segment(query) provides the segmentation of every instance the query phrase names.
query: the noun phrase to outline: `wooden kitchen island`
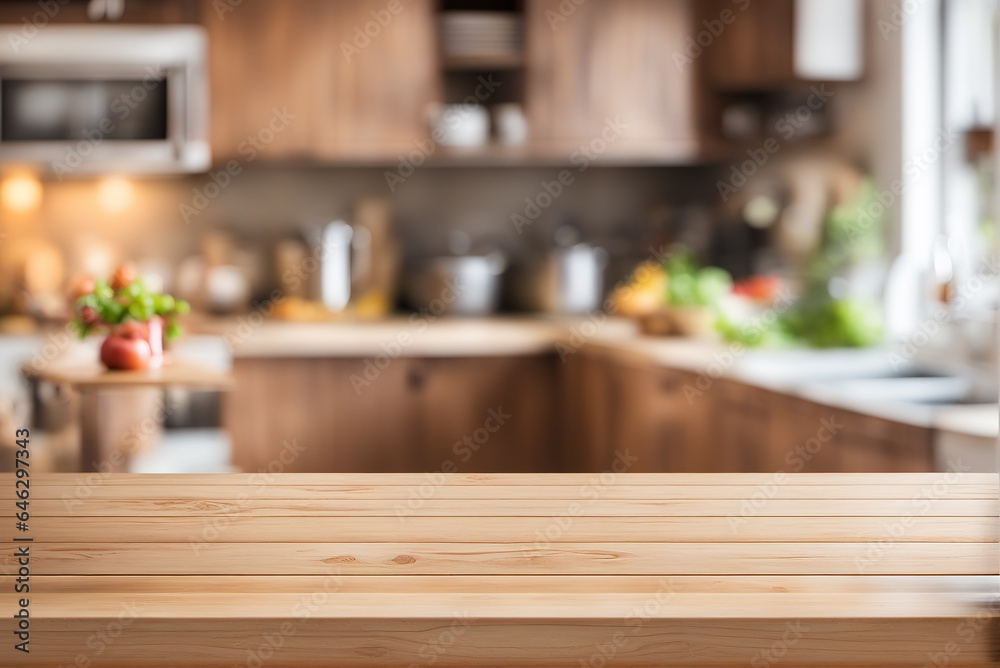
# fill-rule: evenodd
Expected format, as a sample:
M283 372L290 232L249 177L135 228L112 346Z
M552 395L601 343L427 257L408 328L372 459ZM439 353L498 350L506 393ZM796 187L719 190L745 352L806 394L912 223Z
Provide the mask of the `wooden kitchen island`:
M30 531L15 532L14 477L5 473L7 531L0 602L4 625L1 666L593 666L990 666L997 640L998 488L995 474L606 474L430 474L36 475L31 478ZM14 650L13 625L21 596L30 597L30 655ZM29 545L30 595L13 593L18 566L14 552ZM13 534L33 541L11 543Z

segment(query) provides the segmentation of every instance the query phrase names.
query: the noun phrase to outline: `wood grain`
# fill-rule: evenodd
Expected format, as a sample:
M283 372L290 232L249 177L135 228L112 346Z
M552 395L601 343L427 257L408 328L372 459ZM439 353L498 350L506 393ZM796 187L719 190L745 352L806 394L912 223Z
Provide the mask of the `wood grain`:
M186 622L141 618L131 622L110 645L94 640L108 634L106 619L80 620L71 625L42 619L36 624L33 640L40 648L16 665L57 666L66 656L60 647L85 647L88 640L104 653L88 665L117 668L256 665L249 660L268 657L261 665L289 667L314 666L575 666L588 664L611 666L744 666L776 647L783 652L779 666L921 667L946 647L960 647L947 666L995 666L991 659L992 636L982 625L962 627L966 634L958 637L956 620L910 620L903 624L893 619L746 620L666 620L644 619L582 620L575 616L537 621L470 618L460 609L451 611L446 619L334 620L310 617L293 620L195 620ZM10 656L5 646L0 657Z
M539 485L550 486L579 486L598 483L613 486L653 485L664 487L683 486L752 486L776 484L897 487L930 486L940 485L958 487L970 484L997 486L997 474L960 472L950 473L909 473L902 475L878 473L665 473L616 475L606 478L590 473L545 474L459 473L454 474L420 473L379 474L363 473L275 473L262 472L238 474L99 474L40 474L32 477L32 486L83 487L90 489L106 486L121 486L137 489L150 484L170 484L185 487L193 485L231 485L244 488L245 493L271 485L375 485L379 486L420 485L440 481L449 486ZM0 472L0 480L12 485L13 475Z
M244 496L261 499L296 499L409 500L433 497L439 499L492 500L530 499L539 500L588 498L589 489L600 488L600 499L630 500L741 499L829 499L905 500L929 497L935 499L993 499L996 488L987 484L893 485L815 485L793 484L741 485L643 485L603 484L598 477L591 483L576 485L465 485L452 483L453 477L445 477L446 485L436 476L418 483L391 485L263 484L244 489L237 485L207 484L174 485L153 483L130 487L117 485L80 486L79 491L91 500L139 499L150 500L192 500L209 499L232 500ZM43 478L33 478L33 499L76 498L77 485L46 485Z
M1000 575L1000 551L993 543L891 543L887 547L866 543L558 543L540 547L533 543L306 543L108 543L36 544L33 548L33 572L44 575L164 575L189 573L195 560L200 574L291 575L495 574L556 576L614 573L632 575L775 575L783 574ZM17 574L16 558L8 555L0 564L0 574Z
M396 358L373 377L369 358L239 358L233 362L237 386L226 404L224 422L234 441L234 462L245 471L322 472L490 471L499 472L554 471L552 443L558 441L550 415L555 409L554 387L557 361L551 354L508 357ZM499 429L488 434L483 427L493 410L510 416Z
M116 530L128 536L130 543L194 542L273 543L307 542L328 543L426 541L428 536L449 543L478 543L496 541L521 543L548 542L654 542L819 542L867 542L886 538L888 520L881 517L855 517L846 522L840 517L756 517L745 523L732 522L726 517L582 517L555 525L551 517L505 517L502 522L469 522L468 518L415 516L395 517L253 517L238 515L205 518L174 515L166 522L150 522L148 517L117 517L113 520ZM994 542L999 538L996 517L966 517L959 523L952 517L924 517L893 540L900 542ZM76 517L36 517L35 526L48 540L60 543L90 543L107 528L110 519L104 516Z
M769 500L755 508L739 499L630 500L600 499L597 493L591 498L580 497L572 500L550 500L512 499L499 503L495 500L421 499L413 506L397 500L306 499L184 500L159 499L155 500L137 499L91 500L72 509L72 516L137 517L158 517L176 515L209 517L238 515L254 517L341 516L408 517L415 508L421 516L485 518L498 517L656 517L660 516L687 517L869 517L900 518L904 516L951 517L997 517L1000 512L1000 499L941 500L881 499L876 503L870 500L847 499L835 504L825 500ZM33 502L34 515L39 517L56 516L66 513L66 503L62 500L40 499ZM11 506L0 511L0 516L12 517L16 509Z
M689 3L679 0L596 0L568 5L558 0L529 0L526 4L527 73L526 104L534 144L582 157L581 147L596 146L588 151L595 156L651 152L671 156L695 157L700 147L695 121L694 67L678 68L673 55L682 48L691 22ZM608 120L624 126L619 135L609 141Z
M22 373L56 384L66 384L78 389L122 388L139 387L165 387L178 386L195 389L210 390L227 390L233 387L233 378L228 374L211 370L198 365L180 361L172 361L159 368L135 371L121 370L110 370L95 361L91 364L62 364L52 363L38 367L28 362L22 366Z
M990 666L1000 606L983 606L1000 595L1000 526L996 518L1000 493L995 475L935 474L775 474L622 474L595 474L451 474L430 479L424 474L252 474L173 476L46 474L31 478L31 655L15 654L10 643L0 646L0 665L65 667L81 660L94 667L260 665L287 666L587 666L695 666L774 665L777 647L781 666L925 666L934 656L947 656L949 666ZM17 566L9 543L0 560L0 584L9 585ZM0 596L0 616L13 617L17 601ZM7 473L0 485L11 490L14 479Z
M407 0L397 5L401 10L390 14L382 0L329 1L325 0L244 0L232 3L202 0L203 22L209 32L209 61L212 78L212 145L216 162L231 160L269 162L295 160L311 162L376 159L395 164L399 153L412 151L428 135L427 104L440 99L433 3L429 0ZM257 152L248 141L266 130L277 108L295 117L279 132L263 137L269 141Z

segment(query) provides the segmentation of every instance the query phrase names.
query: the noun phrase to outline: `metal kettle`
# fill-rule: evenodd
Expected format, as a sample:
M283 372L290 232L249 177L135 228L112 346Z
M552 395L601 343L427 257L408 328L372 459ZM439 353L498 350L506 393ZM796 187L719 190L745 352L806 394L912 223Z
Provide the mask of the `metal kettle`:
M355 241L356 234L354 228L343 220L337 220L327 224L319 232L316 251L319 262L318 279L316 287L316 297L328 309L333 312L340 312L346 308L351 298L352 278L352 259L354 246L361 246L364 252L370 249L370 245L366 246L361 239Z
M608 252L603 248L581 242L577 231L573 226L565 225L555 231L555 246L542 254L538 254L526 264L521 280L520 294L527 307L533 310L558 314L581 314L600 308L604 293L604 274L609 258Z

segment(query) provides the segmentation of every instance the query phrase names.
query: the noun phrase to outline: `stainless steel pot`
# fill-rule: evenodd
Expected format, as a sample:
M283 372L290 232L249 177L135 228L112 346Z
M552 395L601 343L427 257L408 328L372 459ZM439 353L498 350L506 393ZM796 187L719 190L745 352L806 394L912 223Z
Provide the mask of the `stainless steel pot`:
M516 283L516 291L522 306L531 310L559 314L578 314L592 311L601 307L604 293L604 272L608 262L608 254L605 249L580 243L557 248L526 262Z
M437 257L426 261L419 270L406 281L405 292L412 306L435 315L481 316L495 312L499 302L502 275L506 267L506 261L500 253L486 255L468 255Z

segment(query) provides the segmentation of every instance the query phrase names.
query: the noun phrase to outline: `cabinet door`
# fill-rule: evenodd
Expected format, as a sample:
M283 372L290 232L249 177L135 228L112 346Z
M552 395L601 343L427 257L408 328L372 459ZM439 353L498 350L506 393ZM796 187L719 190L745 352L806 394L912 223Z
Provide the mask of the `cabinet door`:
M870 416L842 411L838 416L845 426L836 436L841 470L845 472L929 472L934 470L932 434L930 429L898 423Z
M697 392L699 374L681 370L660 368L655 371L661 398L659 409L667 432L665 441L668 449L669 470L680 472L716 472L725 470L721 467L717 417L718 396L713 387L704 392Z
M681 67L674 61L692 27L686 0L589 0L581 4L559 0L529 0L526 5L527 57L526 101L533 143L566 152L567 156L582 144L605 142L607 154L675 153L696 149L694 77L695 67ZM615 118L626 126L615 138Z
M434 0L400 0L396 3L379 0L350 0L324 3L332 17L322 25L320 41L332 50L326 56L322 80L327 82L316 89L323 116L319 120L322 158L394 158L400 153L414 150L420 140L429 137L428 106L441 98ZM398 13L391 13L388 8L399 9Z
M670 387L664 388L657 368L618 362L615 368L612 416L612 447L602 468L608 468L617 454L631 462L629 472L675 472L673 462L676 458L676 450L683 447L682 427L670 418L669 395L673 393Z
M308 157L313 153L323 120L323 88L332 84L324 75L325 63L330 59L330 46L321 39L323 25L329 17L328 3L321 0L243 0L238 5L205 0L203 7L203 22L209 34L209 65L211 96L211 135L214 161L224 162L230 159L261 161ZM290 117L285 127L270 126L277 111Z
M774 413L784 426L772 442L773 466L780 465L783 470L793 472L917 472L934 470L930 429L897 423L793 397L781 396Z
M710 391L699 395L693 391L698 376L690 372L660 367L653 362L623 361L615 367L612 413L612 452L607 460L611 462L618 453L636 458L628 470L632 472L712 472L720 470L719 443L714 415L716 398Z
M545 472L555 470L555 456L557 452L556 361L552 356L526 356L522 357L445 358L414 360L409 382L416 399L418 427L412 436L420 458L419 471L495 472Z
M396 359L376 373L365 360L349 358L293 359L238 358L233 363L235 386L225 400L224 422L233 440L234 463L244 471L325 472L403 472L419 470L416 447L417 409L410 387L410 359Z
M772 462L770 470L780 469L789 472L843 472L843 446L845 442L842 425L846 418L841 410L813 403L804 399L783 394L774 394L772 413L776 427L770 449Z
M205 0L202 10L204 23L209 32L212 103L212 141L215 161L220 162L233 158L245 161L324 160L359 157L393 157L427 134L426 106L438 96L433 0L409 0L397 4L370 0L245 0L220 12L218 2ZM389 5L400 11L391 14Z
M705 73L710 83L719 88L738 89L769 88L788 84L795 81L793 59L793 0L767 0L763 2L749 2L745 0L701 0L698 4L698 24L695 30L695 42L691 52L695 58L704 58Z
M560 382L562 401L560 470L571 472L600 472L608 469L614 459L614 448L612 426L615 421L615 365L608 356L591 352L585 347L565 356L560 372Z
M718 380L709 390L717 393L721 400L720 423L720 470L727 472L756 472L767 471L775 459L773 453L787 448L786 443L776 443L773 438L776 425L786 421L788 416L782 416L772 394L763 390L734 381ZM779 464L774 470L785 468Z

